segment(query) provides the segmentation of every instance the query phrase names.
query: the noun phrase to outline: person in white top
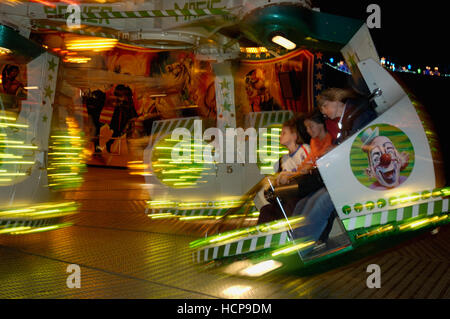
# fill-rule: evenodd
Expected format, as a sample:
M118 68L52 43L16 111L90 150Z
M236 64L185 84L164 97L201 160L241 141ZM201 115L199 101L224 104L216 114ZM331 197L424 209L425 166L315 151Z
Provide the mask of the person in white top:
M275 172L280 172L273 182L276 185L286 184L290 176L294 175L297 171L297 169L303 162L311 151L309 144L304 144L299 132L297 125L297 120L294 118L282 124L283 125L280 137L280 144L288 148L289 154L284 155L274 166ZM278 206L269 203L264 196L264 189L261 189L257 194L254 200L255 205L260 212L258 224L280 219L284 216ZM294 204L295 207L296 200Z

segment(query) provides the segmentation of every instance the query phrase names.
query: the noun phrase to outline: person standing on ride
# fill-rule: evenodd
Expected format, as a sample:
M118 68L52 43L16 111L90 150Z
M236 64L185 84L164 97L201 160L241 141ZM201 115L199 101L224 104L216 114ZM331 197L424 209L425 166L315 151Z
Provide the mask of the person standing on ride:
M285 154L274 166L274 170L279 173L274 182L276 184L286 184L290 177L296 173L298 168L308 156L312 150L308 144L304 144L299 132L297 125L297 120L294 118L284 123L282 129L280 136L280 144L288 148L289 154ZM258 224L267 222L283 218L284 216L278 206L269 203L264 196L264 189L261 189L256 196L254 200L255 206L259 209L260 213ZM290 210L292 212L297 200L294 201Z
M363 127L377 117L376 113L369 105L369 100L359 97L354 91L337 88L329 88L321 93L317 98L317 103L320 111L329 119L326 121L327 129L332 135L334 144L338 145L343 142L346 138L352 135ZM335 126L337 120L337 130Z
M116 86L114 90L114 94L115 98L114 105L115 106L113 115L110 123L110 127L113 131L112 137L115 138L122 136L125 132L126 128L130 121L137 118L138 116L134 106L132 92L130 87L121 84ZM110 153L110 146L113 144L114 140L112 139L107 142L107 149Z
M320 111L330 119L333 120L339 118L338 126L340 130L334 140L334 144L339 144L375 119L377 115L369 106L368 101L361 99L355 99L355 94L348 91L336 88L332 88L324 91L319 95L317 100ZM335 208L328 191L324 186L322 188L300 200L296 205L293 215L302 215L305 219L305 225L294 230L293 235L294 239L301 238L318 242L322 235ZM313 248L312 246L300 252L302 256L306 256Z

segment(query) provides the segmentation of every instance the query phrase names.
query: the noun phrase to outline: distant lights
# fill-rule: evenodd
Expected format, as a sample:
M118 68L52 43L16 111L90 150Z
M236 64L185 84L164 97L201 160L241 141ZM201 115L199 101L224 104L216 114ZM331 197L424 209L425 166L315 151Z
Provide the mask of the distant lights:
M400 72L412 73L417 74L435 76L450 76L450 74L445 74L440 72L438 66L432 67L429 65L424 68L426 69L418 68L413 68L413 64L409 64L402 66L395 63L386 59L385 57L381 57L379 63L380 61L381 66L385 67L391 71ZM344 61L338 61L334 58L330 58L329 60L331 64L329 64L330 66L340 70L344 72L346 66Z

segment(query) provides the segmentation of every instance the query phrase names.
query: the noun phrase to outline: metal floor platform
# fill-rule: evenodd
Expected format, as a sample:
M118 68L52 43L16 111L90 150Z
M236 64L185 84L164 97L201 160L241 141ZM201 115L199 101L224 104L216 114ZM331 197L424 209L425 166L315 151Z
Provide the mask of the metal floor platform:
M336 269L309 277L291 275L270 275L254 279L246 279L225 274L215 269L206 269L194 263L188 246L189 242L203 235L206 229L198 223L163 220L152 220L145 215L145 201L149 199L149 193L142 177L129 175L127 170L97 168L89 167L82 188L64 194L65 199L74 199L81 204L80 213L72 217L73 226L49 232L18 236L0 235L0 298L230 298L450 298L450 227L442 228L436 236L427 233L388 250ZM368 264L378 264L381 268L381 289L368 289L366 285L368 275L366 271ZM66 283L68 275L67 266L74 263L81 267L81 288L67 288ZM236 286L246 289L227 289ZM232 294L239 291L246 291L240 294Z

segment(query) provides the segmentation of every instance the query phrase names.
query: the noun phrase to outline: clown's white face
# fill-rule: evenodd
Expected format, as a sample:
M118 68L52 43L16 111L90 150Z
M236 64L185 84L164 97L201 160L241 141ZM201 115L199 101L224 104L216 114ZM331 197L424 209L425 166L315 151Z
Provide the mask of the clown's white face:
M389 138L382 136L378 136L369 144L370 150L368 154L369 158L369 165L368 172L369 176L375 177L380 184L388 188L392 188L399 185L401 162L397 149Z

